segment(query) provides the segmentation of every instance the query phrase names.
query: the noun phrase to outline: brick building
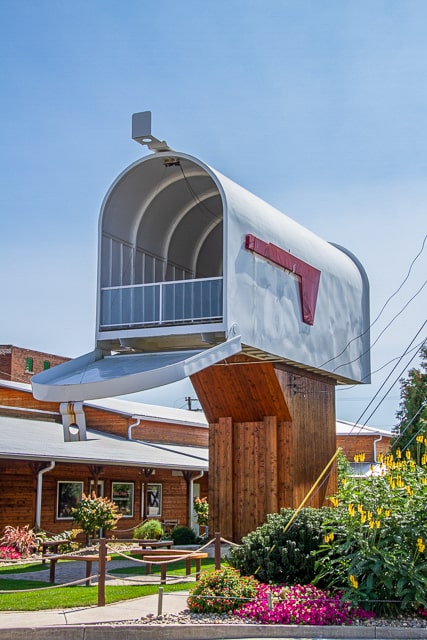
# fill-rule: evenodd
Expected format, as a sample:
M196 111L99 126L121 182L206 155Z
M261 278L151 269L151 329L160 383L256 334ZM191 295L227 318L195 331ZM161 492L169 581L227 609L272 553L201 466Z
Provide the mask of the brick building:
M69 358L19 347L12 345L0 345L0 378L6 380L12 380L22 382L29 382L32 375L48 369L69 360Z

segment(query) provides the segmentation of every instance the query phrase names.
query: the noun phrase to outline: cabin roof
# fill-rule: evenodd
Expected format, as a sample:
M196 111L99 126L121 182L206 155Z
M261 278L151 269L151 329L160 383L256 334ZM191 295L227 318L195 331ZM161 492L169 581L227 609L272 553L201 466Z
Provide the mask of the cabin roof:
M62 425L54 422L4 416L0 417L0 459L15 460L69 462L90 464L121 465L182 470L208 470L208 448L144 442L137 440L130 440L117 436L87 429L87 441L64 442Z
M337 436L375 436L375 435L387 437L392 437L392 433L386 430L359 424L347 421L337 420L336 423L336 432Z
M91 401L85 401L83 405L126 415L137 418L139 417L155 421L197 427L207 428L208 426L206 419L203 412L193 411L171 407L147 404L135 401L131 401L119 398L107 398ZM5 387L27 392L32 393L31 384L12 381L0 380L0 387Z

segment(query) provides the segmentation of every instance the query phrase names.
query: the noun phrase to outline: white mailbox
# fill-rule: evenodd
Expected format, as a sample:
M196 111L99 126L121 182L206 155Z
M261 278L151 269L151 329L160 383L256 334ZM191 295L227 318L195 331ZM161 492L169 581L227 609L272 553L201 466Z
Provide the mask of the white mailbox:
M45 400L78 401L128 393L163 385L185 377L241 351L256 358L277 360L333 377L340 383L370 382L369 333L369 289L367 277L359 261L346 249L330 244L197 158L172 150L149 134L139 138L156 151L131 164L115 181L106 195L100 211L96 334L95 351L33 376L32 382L34 397Z

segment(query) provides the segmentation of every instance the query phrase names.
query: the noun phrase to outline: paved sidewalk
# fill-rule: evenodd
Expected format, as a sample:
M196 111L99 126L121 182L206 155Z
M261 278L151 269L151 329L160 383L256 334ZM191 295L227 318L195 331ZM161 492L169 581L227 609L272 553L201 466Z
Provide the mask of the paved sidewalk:
M99 623L100 622L115 622L123 620L134 620L150 614L157 616L159 611L159 594L113 603L102 607L94 606L71 609L49 610L34 612L0 612L0 628L16 628ZM55 584L63 584L85 578L85 563L79 562L58 562L56 569ZM188 591L164 593L162 600L162 613L176 613L185 609ZM140 584L155 584L160 586L160 574L145 575L142 568L142 576L133 575L127 580L123 577L108 577L105 585ZM24 579L49 582L49 562L44 570L31 572L25 574L7 575L11 579ZM107 565L107 571L117 568L135 566L135 562L123 560L112 560ZM185 576L181 576L175 580L168 580L169 584L185 580ZM97 575L97 563L93 562L93 575ZM97 585L97 578L92 578L92 584ZM194 580L194 575L186 580Z
M159 598L157 594L140 598L118 602L101 607L93 606L84 608L51 610L32 612L0 612L0 629L43 627L55 627L65 625L72 625L91 624L135 620L150 614L156 616L158 612ZM186 600L188 596L188 592L183 591L163 594L163 600L162 613L177 613L186 608Z

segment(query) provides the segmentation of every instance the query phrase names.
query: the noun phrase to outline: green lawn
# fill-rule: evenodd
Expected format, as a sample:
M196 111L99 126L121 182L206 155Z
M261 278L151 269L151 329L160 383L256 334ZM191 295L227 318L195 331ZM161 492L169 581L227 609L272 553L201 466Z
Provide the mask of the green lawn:
M11 593L0 593L0 611L32 611L50 609L57 609L97 605L98 591L97 586L75 585L77 586L46 588L51 585L47 582L26 579L25 574L48 569L50 564L40 564L14 565L0 566L0 592L6 591ZM106 604L140 597L158 593L160 584L108 586L108 581L105 588ZM109 570L110 575L121 575L126 574L130 576L145 575L145 566L137 564L128 568ZM194 586L196 582L186 582L178 584L163 585L165 592L187 590ZM168 575L185 575L185 562L180 562L168 570ZM210 570L214 568L214 560L208 558L202 561L202 568ZM22 574L22 579L9 579L10 574ZM159 573L159 566L152 565L152 573ZM123 559L122 557L113 555L114 559Z

